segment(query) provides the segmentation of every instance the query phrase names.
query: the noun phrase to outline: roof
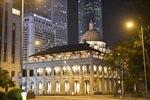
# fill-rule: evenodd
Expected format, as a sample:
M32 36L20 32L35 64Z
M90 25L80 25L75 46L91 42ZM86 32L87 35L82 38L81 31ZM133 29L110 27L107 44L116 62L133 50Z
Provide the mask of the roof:
M95 49L91 47L89 47L89 44L85 43L83 44L77 44L69 45L61 46L50 48L44 51L36 53L36 54L30 56L39 56L51 54L65 53L68 52L83 51L85 50L94 51L101 53L102 53L102 52Z
M84 33L80 41L82 42L85 41L102 41L102 38L100 34L94 29L94 25L93 22L90 22L89 25L89 30Z
M86 32L84 34L81 39L81 42L85 40L88 41L102 41L102 37L101 36L96 30L92 29L90 30L89 30Z

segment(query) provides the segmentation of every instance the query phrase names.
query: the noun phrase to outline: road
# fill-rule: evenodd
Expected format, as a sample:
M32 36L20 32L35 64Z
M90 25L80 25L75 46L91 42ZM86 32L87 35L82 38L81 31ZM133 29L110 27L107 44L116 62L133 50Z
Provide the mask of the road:
M118 98L120 97L114 98L113 96L109 95L110 96L106 95L99 95L95 96L97 95L94 95L90 96L36 96L36 98L34 99L29 99L32 100L146 100L143 98L144 99L138 98Z

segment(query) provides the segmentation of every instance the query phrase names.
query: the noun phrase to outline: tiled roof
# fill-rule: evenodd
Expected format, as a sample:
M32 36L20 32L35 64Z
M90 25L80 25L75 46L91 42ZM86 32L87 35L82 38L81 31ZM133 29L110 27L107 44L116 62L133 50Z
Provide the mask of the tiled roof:
M85 43L83 44L77 44L69 45L61 46L50 48L44 51L42 51L33 55L30 56L39 56L51 54L65 53L68 52L82 51L86 50L91 51L95 51L101 53L103 53L91 47L89 47L89 44Z

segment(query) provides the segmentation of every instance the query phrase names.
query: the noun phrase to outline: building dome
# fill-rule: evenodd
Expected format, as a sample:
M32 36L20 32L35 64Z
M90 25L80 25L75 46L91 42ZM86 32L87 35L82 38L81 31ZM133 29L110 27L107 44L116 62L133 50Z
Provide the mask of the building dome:
M89 24L89 30L86 32L84 34L81 39L81 42L86 41L102 41L102 37L101 36L94 28L94 25L91 21Z

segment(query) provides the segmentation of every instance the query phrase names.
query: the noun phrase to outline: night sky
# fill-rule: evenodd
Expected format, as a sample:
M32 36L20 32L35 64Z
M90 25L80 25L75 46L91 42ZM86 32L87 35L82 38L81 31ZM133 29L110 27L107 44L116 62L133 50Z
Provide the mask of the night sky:
M107 47L114 47L121 41L127 38L128 38L127 35L129 30L125 28L125 24L127 20L131 20L133 16L132 17L133 11L132 3L131 1L133 0L102 0L102 9L103 13L102 11L103 23L103 36L104 40L106 43Z

